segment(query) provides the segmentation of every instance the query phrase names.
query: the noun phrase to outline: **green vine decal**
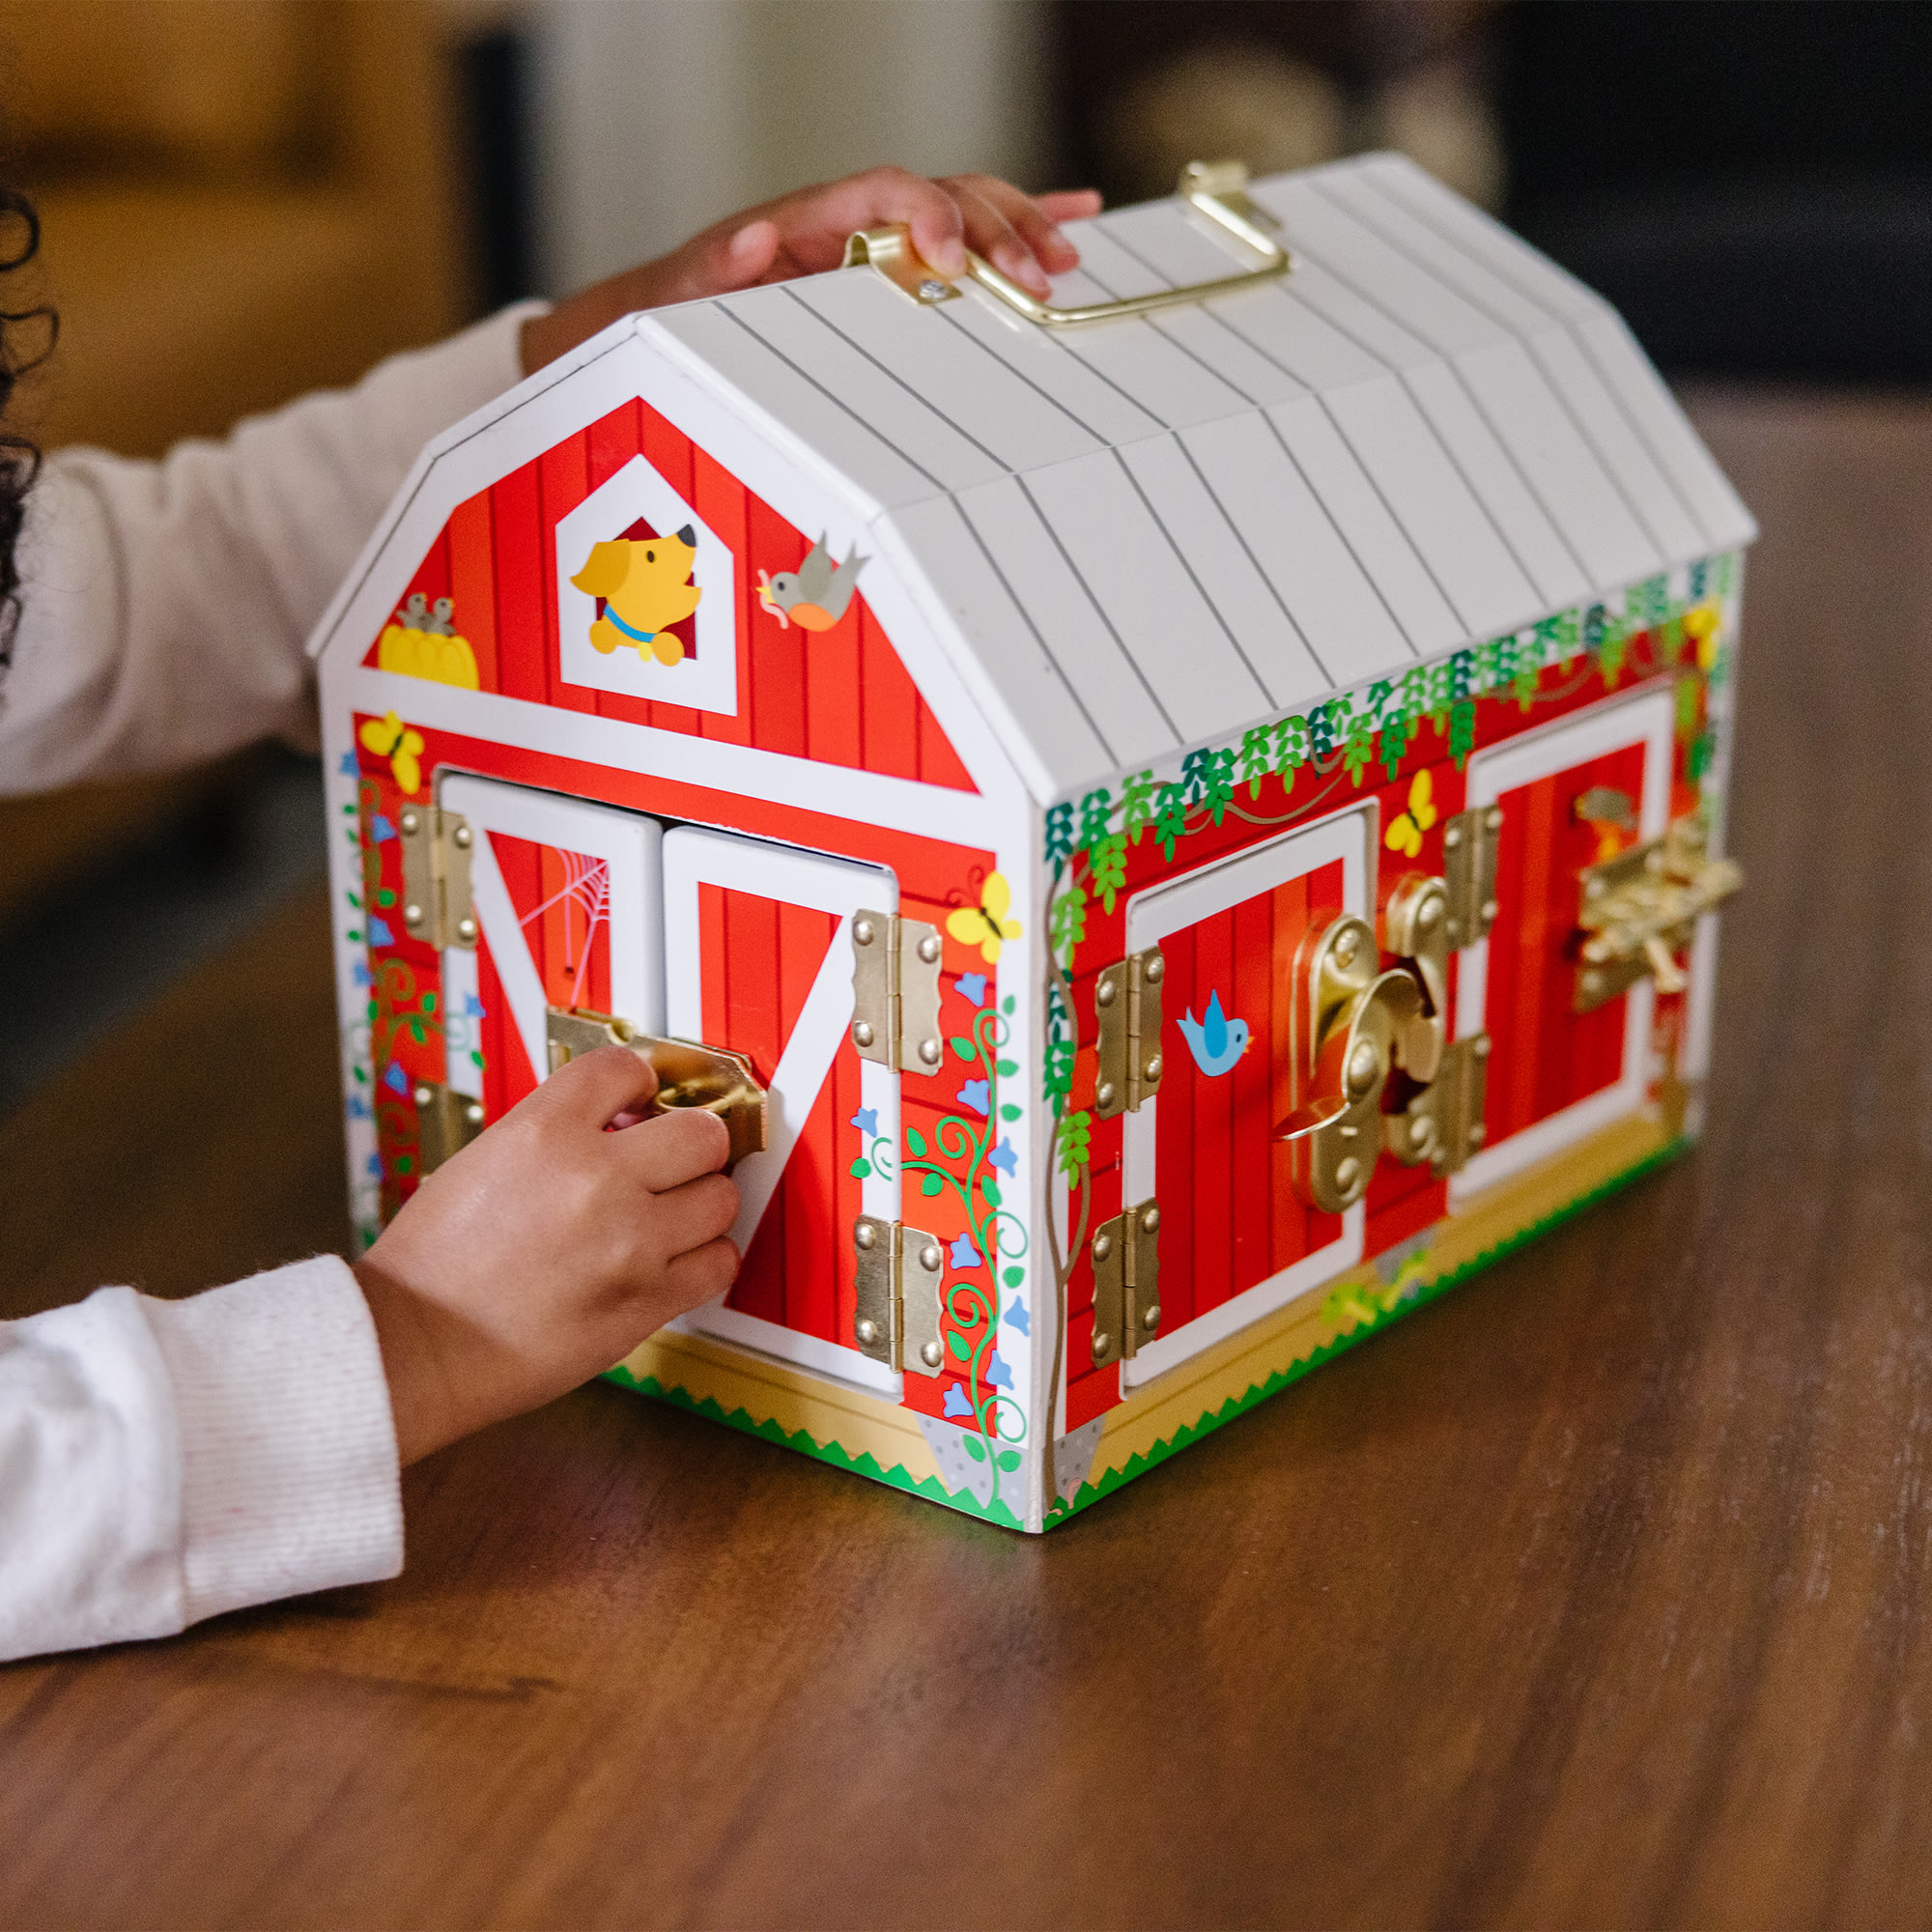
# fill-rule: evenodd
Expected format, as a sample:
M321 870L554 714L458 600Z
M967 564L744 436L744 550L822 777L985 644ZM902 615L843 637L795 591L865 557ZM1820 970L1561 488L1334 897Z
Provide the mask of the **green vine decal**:
M948 1042L957 1060L980 1073L965 1089L984 1084L985 1103L983 1122L950 1114L937 1122L931 1146L918 1128L905 1127L901 1176L918 1176L923 1197L954 1196L963 1212L975 1261L961 1262L959 1240L953 1242L953 1267L985 1265L985 1282L953 1277L945 1293L948 1352L964 1376L973 1432L964 1438L967 1455L990 1465L993 1503L1000 1498L1001 1477L1020 1469L1029 1423L1009 1377L995 1383L1001 1286L1017 1291L1025 1281L1024 1261L1030 1245L1024 1222L1006 1203L996 1167L1012 1179L1010 1158L1004 1168L998 1158L1002 1124L1019 1120L1022 1109L1000 1099L1000 1083L1019 1073L1018 1064L1007 1055L1016 1001L1012 995L976 1014L970 1036L953 1036Z

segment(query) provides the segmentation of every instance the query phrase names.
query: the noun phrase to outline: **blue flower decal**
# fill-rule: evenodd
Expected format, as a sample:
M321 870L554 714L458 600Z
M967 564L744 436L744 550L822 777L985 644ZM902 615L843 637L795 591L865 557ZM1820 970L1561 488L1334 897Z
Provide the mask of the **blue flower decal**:
M987 1380L990 1385L1009 1390L1014 1387L1013 1379L1008 1365L996 1353L991 1359L987 1374Z
M347 1111L350 1119L365 1119L370 1117L370 1109L359 1093L351 1093L347 1102Z
M989 1082L985 1080L972 1080L964 1083L956 1097L959 1103L976 1111L982 1116L988 1115L990 1103L989 1096Z
M372 1153L367 1159L366 1166L366 1171L372 1179L381 1179L383 1171L380 1155Z
M388 946L395 943L393 932L385 921L380 917L372 915L368 921L369 934L369 944L376 946Z
M465 1017L480 1019L487 1016L485 1009L477 995L473 993L466 993Z
M342 754L338 768L341 776L353 778L360 776L356 755L354 751L347 751Z
M384 814L376 813L372 822L372 842L377 844L396 838L398 835L394 826Z
M1005 1318L1006 1321L1016 1328L1022 1335L1030 1336L1030 1314L1022 1298L1015 1293L1010 1307L1007 1310Z
M373 984L373 979L365 963L357 958L353 967L353 982L359 988L370 988Z
M1003 1137L998 1146L987 1157L990 1165L1001 1169L1010 1179L1016 1176L1017 1156L1009 1140Z
M411 1083L400 1063L391 1062L383 1076L384 1081L392 1091L401 1095L408 1095L411 1091Z
M851 1123L864 1136L869 1138L876 1137L878 1133L876 1109L868 1108L862 1108L852 1117Z
M958 977L956 983L959 993L976 1007L981 1007L985 998L987 976L980 973L968 973Z
M951 1254L951 1265L957 1270L977 1267L983 1264L983 1258L971 1239L970 1234L961 1233L953 1238Z
M956 1381L951 1381L947 1385L943 1406L943 1415L949 1418L971 1418L975 1412Z

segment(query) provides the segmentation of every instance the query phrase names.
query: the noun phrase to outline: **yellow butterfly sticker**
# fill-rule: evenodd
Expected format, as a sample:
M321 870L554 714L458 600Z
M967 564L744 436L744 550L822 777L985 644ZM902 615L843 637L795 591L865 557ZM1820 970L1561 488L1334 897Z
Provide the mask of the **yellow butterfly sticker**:
M363 746L377 756L388 758L396 783L405 796L413 795L421 785L420 756L424 749L424 741L419 732L405 725L398 715L392 711L380 720L370 719L362 724L358 735Z
M1413 859L1420 854L1424 834L1436 823L1437 811L1433 800L1433 786L1430 772L1425 769L1416 774L1411 783L1406 810L1395 817L1385 834L1384 842L1389 849Z
M947 931L954 939L966 945L978 945L986 963L996 965L1000 957L1003 941L1020 937L1023 927L1018 921L1007 918L1012 901L1009 884L997 870L986 877L980 892L980 904L958 907L948 917Z

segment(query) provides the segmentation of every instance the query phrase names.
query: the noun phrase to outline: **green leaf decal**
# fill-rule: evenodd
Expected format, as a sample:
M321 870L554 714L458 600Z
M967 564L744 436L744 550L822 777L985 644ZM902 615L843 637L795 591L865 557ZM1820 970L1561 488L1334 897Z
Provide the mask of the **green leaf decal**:
M954 1037L950 1039L949 1043L954 1053L960 1060L970 1063L977 1057L977 1050L972 1040L958 1037Z
M969 1346L957 1332L949 1330L947 1336L949 1349L955 1358L963 1362L970 1360L972 1351Z
M1025 1279L1025 1269L1017 1264L1007 1268L1004 1272L1004 1280L1008 1287L1017 1289L1022 1285Z
M923 1176L921 1190L923 1196L929 1197L936 1196L941 1193L944 1185L943 1176L935 1172L927 1172Z
M908 1126L905 1130L904 1136L908 1150L915 1157L923 1157L927 1151L926 1144L923 1135L915 1128Z
M997 1062L997 1071L1003 1077L1010 1077L1017 1074L1019 1069L1016 1062L1009 1059L1002 1059Z
M1009 1122L1015 1122L1021 1118L1023 1109L1017 1105L1010 1103L1002 1103L1000 1110L1001 1118Z
M998 1208L1001 1202L1001 1195L997 1184L989 1175L981 1179L981 1189L989 1207Z
M871 1164L862 1155L851 1163L849 1171L852 1177L863 1179L868 1177L872 1173Z
M1018 1468L1023 1459L1018 1451L1009 1449L1000 1453L997 1460L1000 1468L1009 1472Z
M967 1454L977 1462L985 1462L986 1452L982 1442L977 1435L968 1435L963 1437L963 1445Z
M1002 1003L1002 1012L1010 1017L1016 1008L1016 996L1009 994Z

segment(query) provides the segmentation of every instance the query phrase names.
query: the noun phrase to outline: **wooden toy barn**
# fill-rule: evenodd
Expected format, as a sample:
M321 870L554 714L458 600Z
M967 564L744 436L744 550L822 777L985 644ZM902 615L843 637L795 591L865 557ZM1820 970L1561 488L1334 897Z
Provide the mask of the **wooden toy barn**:
M1669 1152L1693 1129L1709 1037L1727 736L1747 513L1610 308L1406 160L1378 156L1246 185L1238 170L1195 170L1177 196L1074 227L1084 263L1043 313L989 275L944 283L878 230L840 271L626 319L434 442L319 628L354 1209L366 1239L430 1170L586 1044L646 1040L672 1103L714 1106L732 1124L742 1200L737 1285L640 1347L617 1381L1002 1524L1043 1529Z

